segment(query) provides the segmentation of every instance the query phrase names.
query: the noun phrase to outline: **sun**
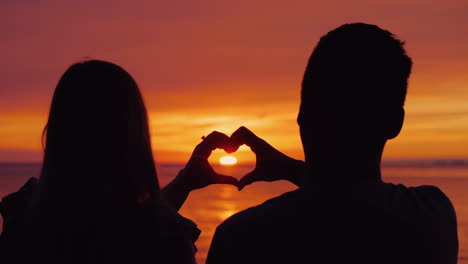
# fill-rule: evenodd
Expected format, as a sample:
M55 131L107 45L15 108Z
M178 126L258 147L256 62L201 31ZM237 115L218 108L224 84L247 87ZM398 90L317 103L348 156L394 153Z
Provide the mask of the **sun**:
M231 166L236 164L237 162L237 158L236 158L232 156L224 156L220 158L219 161L220 164L226 166Z

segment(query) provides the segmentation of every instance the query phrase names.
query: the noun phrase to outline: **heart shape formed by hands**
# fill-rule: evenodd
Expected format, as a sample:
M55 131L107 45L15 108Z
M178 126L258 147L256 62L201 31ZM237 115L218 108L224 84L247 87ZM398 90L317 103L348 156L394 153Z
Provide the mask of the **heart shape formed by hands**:
M303 162L291 158L285 155L274 148L245 127L239 127L230 137L220 132L213 132L206 137L201 143L197 145L189 161L183 170L181 176L191 190L202 188L212 184L229 184L237 186L239 190L243 189L245 186L257 181L291 180L290 176L295 174L295 169L299 167L303 168ZM232 153L238 150L239 147L244 144L251 148L256 157L256 165L254 169L239 180L231 176L223 175L215 172L209 163L208 158L214 149L223 149L228 153Z
M237 150L238 147L245 144L252 150L256 157L256 164L254 169L239 180L238 189L242 190L245 186L258 181L265 181L270 182L280 180L288 180L298 184L297 174L303 176L304 163L301 161L293 159L277 150L264 140L260 138L247 128L242 126L233 133L230 138L231 150Z

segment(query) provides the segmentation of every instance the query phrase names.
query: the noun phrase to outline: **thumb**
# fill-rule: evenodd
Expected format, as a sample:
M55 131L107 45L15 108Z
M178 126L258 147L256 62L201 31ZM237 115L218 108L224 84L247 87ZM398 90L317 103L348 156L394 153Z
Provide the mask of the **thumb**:
M261 180L259 179L258 178L258 174L255 169L247 174L242 178L239 181L238 190L240 191L246 186L253 183L253 182Z
M221 174L217 174L215 178L215 180L214 184L226 184L233 185L237 187L238 187L239 183L239 182L235 177L223 175Z

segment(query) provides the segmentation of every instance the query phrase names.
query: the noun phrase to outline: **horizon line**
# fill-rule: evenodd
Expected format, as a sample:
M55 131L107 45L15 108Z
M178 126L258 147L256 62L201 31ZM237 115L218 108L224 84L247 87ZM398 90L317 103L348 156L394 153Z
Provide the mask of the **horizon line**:
M384 167L395 167L418 166L426 167L435 166L468 166L468 158L390 158L386 159L382 159L381 166ZM0 165L33 165L42 164L42 161L0 161ZM188 163L186 162L156 162L156 166L162 166L169 167L174 166L178 166ZM233 167L240 166L250 166L255 165L255 161L250 162L241 162L231 166ZM211 165L218 166L224 166L220 164L215 163Z

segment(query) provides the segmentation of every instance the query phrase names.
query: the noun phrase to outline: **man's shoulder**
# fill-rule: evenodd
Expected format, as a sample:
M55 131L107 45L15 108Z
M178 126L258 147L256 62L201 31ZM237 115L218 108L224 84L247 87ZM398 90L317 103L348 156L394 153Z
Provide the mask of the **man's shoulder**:
M439 187L431 185L420 185L422 186L410 187L405 187L409 190L421 195L435 199L441 199L439 200L449 201L448 197L447 196Z
M439 206L443 206L447 207L452 208L452 203L448 197L439 187L431 185L424 185L412 187L408 187L404 185L400 184L397 185L393 184L386 184L392 186L392 191L394 196L401 199L408 200L412 200L419 203L427 205L431 204L435 204Z
M413 191L419 196L420 201L426 205L425 208L431 212L431 215L439 214L442 218L450 218L455 219L456 217L454 208L452 203L447 195L439 188L435 186L429 185L422 185L424 186L412 187L408 187Z
M304 204L300 201L304 199L304 190L301 188L270 199L259 205L246 209L235 214L230 217L217 227L209 252L207 263L287 263L276 259L270 262L275 255L266 252L280 252L279 247L285 252L285 247L281 243L275 243L275 241L289 241L285 238L285 233L290 234L294 233L293 228L295 217L289 217L299 211L295 205Z
M272 223L272 221L277 220L282 215L286 215L302 202L299 202L304 199L305 193L301 187L300 189L295 190L270 199L259 205L248 208L233 215L227 219L217 227L218 231L224 230L226 231L234 228L237 230L243 226L248 226L250 230L255 224L264 227L266 223L264 222Z
M406 210L411 211L417 210L430 211L434 213L439 212L443 214L454 214L454 210L449 198L438 187L430 185L425 185L413 187L409 187L402 184L398 184L379 182L370 183L348 186L350 185L332 186L316 186L308 188L301 188L270 199L259 205L244 210L235 214L224 221L218 228L219 231L236 230L245 226L251 227L258 225L260 230L269 225L281 224L283 222L287 222L291 217L306 214L312 206L315 213L322 208L326 208L331 205L342 206L352 206L356 205L380 208L383 210L390 211L396 210L396 213Z

